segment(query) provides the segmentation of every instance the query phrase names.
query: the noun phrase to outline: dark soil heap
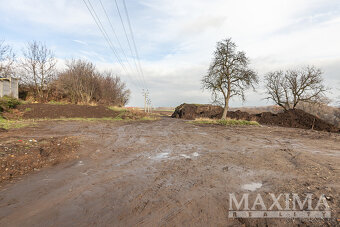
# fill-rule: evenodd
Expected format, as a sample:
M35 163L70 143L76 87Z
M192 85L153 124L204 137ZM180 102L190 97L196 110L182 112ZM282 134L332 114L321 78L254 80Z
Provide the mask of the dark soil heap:
M313 115L305 112L302 110L296 109L294 111L293 109L276 114L274 114L269 112L265 112L260 114L255 115L257 120L260 124L275 125L286 127L299 128L308 129L312 129L320 131L335 132L340 132L340 129L329 123L328 123Z
M181 118L189 120L193 120L193 119L202 117L203 118L216 118L220 117L223 111L223 108L219 106L208 105L192 104L188 104L184 103L177 107L171 117L174 118Z
M269 112L265 112L258 114L250 114L246 112L239 111L228 111L227 117L234 119L243 120L257 121L261 124L268 125L274 125L278 126L287 127L307 129L312 129L320 131L335 132L340 132L340 129L331 124L326 122L315 116L298 109L286 111L276 114ZM180 118L193 120L193 119L202 117L211 118L220 118L223 112L223 108L219 106L206 105L188 104L184 103L176 108L174 113L172 115L173 118Z
M104 106L92 106L82 105L68 104L62 105L42 104L39 103L35 104L24 104L17 107L20 112L23 112L23 118L28 119L49 118L47 119L66 118L93 118L116 117L119 113L109 109Z

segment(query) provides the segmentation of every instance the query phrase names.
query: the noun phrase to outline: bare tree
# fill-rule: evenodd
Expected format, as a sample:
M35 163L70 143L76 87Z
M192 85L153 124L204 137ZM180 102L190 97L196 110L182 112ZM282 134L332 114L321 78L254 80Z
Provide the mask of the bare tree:
M27 44L26 49L23 50L24 57L19 64L21 70L23 82L29 85L33 86L35 98L41 101L47 101L50 87L49 86L50 82L52 81L56 74L56 65L57 61L55 57L53 52L46 47L46 45L36 41L34 41Z
M126 88L126 84L121 81L120 77L116 76L112 71L107 71L101 74L100 83L101 96L99 101L102 103L115 105L122 106L126 105L129 99L130 95L130 90Z
M13 66L15 59L15 55L12 50L12 48L8 45L6 45L4 41L0 41L0 77L8 77L14 74Z
M317 68L308 66L298 70L277 71L268 73L265 78L266 83L265 88L268 95L266 98L273 101L280 106L286 110L291 109L295 109L300 102L317 103L324 102L325 98L325 93L327 89L323 84L322 71Z
M203 77L202 81L203 88L211 91L214 102L219 102L221 99L221 93L222 95L222 102L224 102L224 110L222 115L222 119L226 118L229 107L229 101L233 96L237 96L241 97L244 102L245 98L245 90L251 87L255 90L254 85L258 83L258 77L256 73L248 67L249 61L244 52L236 50L236 44L229 38L217 43L217 47L214 53L214 57L207 74Z
M96 94L100 88L99 87L100 85L98 80L99 74L96 70L95 65L90 62L83 60L72 60L66 63L67 68L64 72L59 75L58 82L58 89L62 90L64 94L70 98L72 103L88 103L94 99Z

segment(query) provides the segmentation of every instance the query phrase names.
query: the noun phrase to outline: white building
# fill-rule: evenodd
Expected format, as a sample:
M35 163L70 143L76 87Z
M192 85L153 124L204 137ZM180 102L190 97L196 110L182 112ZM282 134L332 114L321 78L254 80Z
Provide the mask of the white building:
M6 96L10 96L16 98L18 98L19 94L18 84L19 80L17 78L9 77L11 78L6 78L0 77L0 97Z

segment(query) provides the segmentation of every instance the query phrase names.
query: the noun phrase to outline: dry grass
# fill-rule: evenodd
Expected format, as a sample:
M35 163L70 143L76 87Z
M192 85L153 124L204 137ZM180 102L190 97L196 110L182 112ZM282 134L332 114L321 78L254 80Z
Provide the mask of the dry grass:
M202 118L198 118L193 121L189 122L191 123L204 124L213 124L230 126L247 125L253 125L257 126L261 125L259 123L255 121L239 120L233 119L229 119L229 118L224 120L218 119Z

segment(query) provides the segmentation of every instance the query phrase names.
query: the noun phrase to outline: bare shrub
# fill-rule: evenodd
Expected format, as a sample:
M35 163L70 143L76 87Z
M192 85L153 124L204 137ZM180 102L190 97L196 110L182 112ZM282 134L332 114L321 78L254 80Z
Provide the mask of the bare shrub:
M98 74L94 65L90 62L82 60L72 60L66 63L67 69L58 76L57 83L57 89L62 93L64 97L68 97L69 101L73 103L88 103L94 99L95 95L99 90L99 86Z
M129 99L130 95L130 90L127 89L125 84L121 81L120 77L116 76L110 71L105 71L107 72L102 73L100 80L100 90L101 92L99 102L101 103L122 106L126 105Z
M14 73L14 67L15 55L12 50L12 48L3 41L0 41L0 77L8 77L13 75Z
M48 100L48 97L50 93L50 84L56 75L56 65L57 61L52 51L46 47L46 45L36 41L28 43L26 47L23 51L24 58L19 62L19 68L21 76L21 80L27 87L32 89L34 97L36 100L44 102Z
M73 103L83 103L87 104L91 102L95 102L103 104L124 106L128 101L130 92L126 87L125 83L122 82L118 76L114 76L112 72L106 72L102 73L98 72L94 64L84 60L72 60L67 63L67 69L61 73L60 73L58 78L55 82L55 88L54 92L56 99L65 99Z

